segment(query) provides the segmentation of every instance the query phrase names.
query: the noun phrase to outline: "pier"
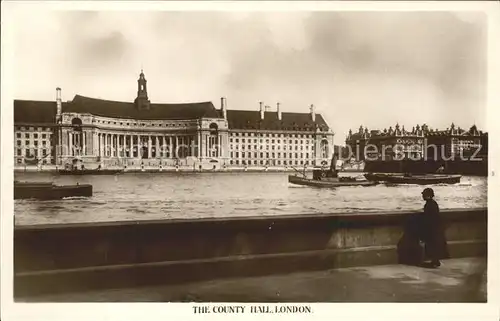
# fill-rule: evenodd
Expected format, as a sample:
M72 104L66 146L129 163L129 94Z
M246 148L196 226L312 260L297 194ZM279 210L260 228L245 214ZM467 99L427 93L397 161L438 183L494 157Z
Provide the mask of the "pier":
M402 234L405 220L416 212L400 211L391 212L268 216L134 221L16 226L14 234L14 291L16 299L36 298L37 296L117 289L131 289L152 286L171 286L209 281L285 275L292 273L335 270L342 268L394 265L398 262L396 246ZM451 258L486 257L487 241L487 208L442 210Z

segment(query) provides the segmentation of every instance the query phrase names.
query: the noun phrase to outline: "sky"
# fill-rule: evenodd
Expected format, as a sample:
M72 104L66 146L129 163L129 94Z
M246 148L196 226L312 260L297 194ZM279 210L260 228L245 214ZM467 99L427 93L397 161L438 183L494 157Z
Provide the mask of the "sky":
M467 129L474 123L481 129L486 129L487 18L482 12L306 12L189 12L37 11L24 11L15 27L15 64L14 95L16 99L55 100L55 87L61 87L63 100L71 100L75 94L111 100L132 101L136 97L138 76L142 67L148 82L148 94L152 103L162 103L212 101L218 109L221 97L226 97L228 108L258 110L260 100L275 110L278 101L283 112L309 112L309 106L313 103L336 134L335 143L343 143L349 129L357 130L360 125L373 129L381 129L398 123L410 129L417 124L427 123L431 128L445 129L452 123Z

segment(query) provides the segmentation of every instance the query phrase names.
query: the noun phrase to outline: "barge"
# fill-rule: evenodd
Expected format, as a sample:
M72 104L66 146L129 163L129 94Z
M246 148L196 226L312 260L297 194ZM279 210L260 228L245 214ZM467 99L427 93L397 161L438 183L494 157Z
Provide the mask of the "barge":
M93 194L93 188L91 184L63 185L59 186L49 182L22 182L14 181L14 199L28 199L51 200L61 199L69 197L91 197Z

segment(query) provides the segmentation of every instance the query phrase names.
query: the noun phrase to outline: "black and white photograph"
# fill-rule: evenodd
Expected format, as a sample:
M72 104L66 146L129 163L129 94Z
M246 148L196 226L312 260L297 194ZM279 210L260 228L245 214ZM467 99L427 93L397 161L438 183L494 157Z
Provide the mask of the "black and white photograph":
M299 2L276 4L275 10L247 9L230 2L226 8L208 5L192 10L163 8L161 1L141 9L139 3L114 2L109 9L88 3L78 10L58 2L6 2L11 14L8 50L2 35L2 61L7 54L8 79L2 71L2 96L8 85L9 95L2 98L2 174L2 206L10 203L10 213L2 207L2 229L12 229L11 260L1 266L11 265L11 304L74 303L152 303L181 304L187 317L276 316L312 317L321 313L316 303L460 303L492 304L490 279L496 279L488 236L493 217L489 192L496 170L489 138L495 130L491 91L493 6L485 2L463 9L393 10L359 5L356 10L328 9L289 9Z

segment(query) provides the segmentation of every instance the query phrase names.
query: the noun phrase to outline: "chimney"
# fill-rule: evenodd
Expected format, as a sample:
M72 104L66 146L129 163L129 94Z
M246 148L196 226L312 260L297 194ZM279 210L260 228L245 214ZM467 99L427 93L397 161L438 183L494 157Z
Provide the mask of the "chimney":
M278 101L277 106L277 114L278 120L281 120L282 119L282 115L280 109L280 104Z
M263 102L259 102L260 108L260 112L261 120L265 119L264 118L264 111Z
M224 119L227 120L227 105L226 107L227 102L226 98L222 97L221 98L221 109Z
M56 89L56 104L57 108L56 113L56 119L58 122L61 118L62 110L62 102L61 93L61 89L62 88L58 87Z
M316 115L315 110L315 108L313 104L311 104L310 111L313 123L314 122L315 122Z

